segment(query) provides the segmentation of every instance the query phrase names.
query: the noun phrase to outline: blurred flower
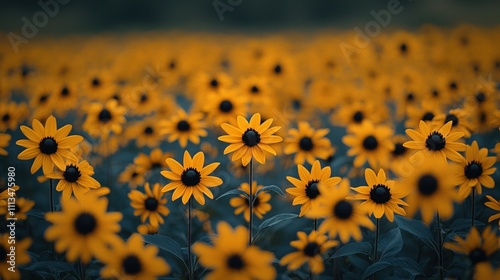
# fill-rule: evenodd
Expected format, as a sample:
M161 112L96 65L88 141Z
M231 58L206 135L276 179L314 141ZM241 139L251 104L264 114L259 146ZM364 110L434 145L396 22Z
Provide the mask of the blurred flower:
M219 178L214 176L209 176L219 165L221 163L215 162L203 167L205 157L203 152L198 152L192 158L188 151L185 151L183 158L183 166L173 158L167 158L166 162L171 171L161 171L161 174L172 181L163 187L162 192L174 190L172 196L172 200L176 200L182 196L183 205L187 203L189 199L193 196L199 204L204 205L205 201L204 194L211 199L213 199L213 193L206 187L215 187L220 185L224 182Z
M3 148L7 148L11 139L11 135L7 133L0 133L0 155L4 156L8 155L8 151L5 149Z
M205 129L206 124L203 120L203 113L192 113L188 115L183 109L178 109L177 113L169 118L171 119L160 121L161 131L162 134L166 134L168 137L168 141L171 142L178 140L181 147L184 148L187 146L188 140L197 145L200 143L200 137L204 137L207 136L207 132Z
M320 163L317 159L313 164L310 172L303 166L301 164L297 165L299 179L289 176L285 178L295 186L292 188L287 188L286 192L294 196L294 199L291 205L302 205L301 207L299 216L303 216L313 209L318 207L318 201L322 194L319 189L319 184L323 184L324 188L323 189L329 192L333 191L334 187L341 181L341 177L331 177L331 169L328 165L322 169Z
M130 188L135 188L140 185L143 185L145 181L144 175L144 171L134 164L129 164L121 174L119 175L118 180L121 183L127 183Z
M14 211L14 216L17 220L21 221L27 219L27 212L31 210L34 207L35 203L33 200L18 197L15 201ZM8 207L4 207L0 208L0 215L5 215L10 218L10 206Z
M264 187L261 185L257 185L256 181L252 181L252 191L254 199L253 208L253 213L261 220L265 214L271 210L271 204L268 203L271 198L271 194L264 191L260 192L256 197L255 193ZM238 197L234 197L230 199L230 205L235 208L234 214L237 215L243 213L246 221L249 222L250 212L248 200L243 194ZM240 185L239 189L244 191L245 193L249 195L249 184L246 182Z
M161 138L159 121L153 117L134 122L129 124L125 130L124 134L125 138L130 139L135 139L137 147L141 148L145 146L150 148L154 148L158 146Z
M59 84L51 98L51 102L55 105L53 106L58 115L62 117L67 111L75 109L76 105L77 106L79 98L79 94L77 90L77 85L73 82L69 83L65 83Z
M404 164L408 162L411 154L410 150L402 145L409 139L405 136L401 135L394 135L392 139L393 145L394 143L394 148L391 152L389 162L389 169L396 174L401 174Z
M474 278L475 280L492 279L500 279L500 268L495 269L490 262L480 262L475 265L475 269Z
M119 105L117 101L112 99L113 100L108 100L105 104L97 103L91 103L87 110L87 116L82 126L85 131L95 138L100 137L104 140L107 139L110 133L121 134L122 130L122 125L126 122L125 115L126 111L125 107Z
M11 191L9 192L9 187L8 189L7 184L6 184L0 188L3 189L0 193L0 206L3 207L8 205L8 198L12 196L8 193L13 192ZM15 187L10 187L10 189L17 192L19 190L19 186L17 185L13 186ZM6 207L5 207L6 209L8 208Z
M105 198L98 198L91 194L86 194L79 200L71 198L67 200L62 200L62 212L57 212L45 213L46 220L54 224L45 231L45 239L50 242L55 241L55 250L59 253L66 251L66 257L69 262L73 262L79 259L84 263L89 263L93 256L99 258L108 254L108 245L120 246L121 240L117 234L120 230L119 222L122 218L122 214L118 212L107 213L108 200Z
M144 246L142 236L138 234L133 234L126 243L122 241L111 249L111 251L107 254L103 254L100 258L105 265L102 269L100 275L105 278L126 279L137 279L152 280L156 279L160 276L168 274L170 271L170 266L166 263L164 259L158 256L159 251L157 246L151 245Z
M246 105L246 100L244 95L238 94L233 90L223 89L219 92L208 96L202 101L204 103L199 106L203 108L204 113L205 111L211 119L210 123L218 127L222 123L226 122L234 124L236 119L238 115L245 115L247 110Z
M287 132L289 136L286 140L286 145L284 151L285 154L291 154L296 153L294 160L295 164L304 164L305 161L312 165L317 158L325 160L334 153L330 140L325 137L329 132L329 129L320 129L316 130L310 127L310 126L307 122L301 121L298 125L298 129L291 129Z
M407 110L407 119L404 125L408 128L416 128L419 124L420 121L424 121L428 125L435 123L435 117L442 114L442 110L435 101L424 100L421 104L417 105L416 104L408 107ZM440 126L445 125L440 123L439 123Z
M433 121L435 125L439 127L445 124L452 120L452 126L450 131L451 133L456 132L464 132L464 138L468 138L471 137L471 131L474 129L470 120L470 113L463 109L458 108L456 109L449 110L447 114L440 114L435 117Z
M93 167L85 160L78 163L77 161L67 163L64 169L58 170L50 174L47 174L46 177L52 179L58 179L59 181L56 187L56 191L62 191L62 200L68 200L72 193L79 201L83 195L91 189L96 189L100 187L100 183L98 181L91 177L94 173Z
M485 206L486 206L498 212L499 213L494 214L489 217L488 222L492 222L493 220L498 219L500 218L500 199L498 202L496 199L489 195L486 195L486 198L490 201L486 202L485 201ZM500 219L499 221L499 227L500 225Z
M0 261L0 279L11 280L21 279L21 274L17 266L20 265L25 265L31 262L31 258L28 249L32 243L32 238L15 239L15 262L16 266L14 271L9 270L10 267L13 267L8 263L10 256L7 255L11 253L12 249L12 242L9 233L4 234L0 235L0 259L4 261Z
M16 129L21 122L27 117L28 112L28 108L25 103L5 102L0 102L0 131L5 131L8 129L12 130Z
M27 160L35 158L31 168L31 173L33 174L42 167L44 175L52 173L55 165L63 171L65 167L64 159L76 161L78 160L69 150L83 140L83 136L75 135L67 136L71 130L72 125L66 125L59 129L57 129L56 119L51 115L45 123L45 127L37 120L33 120L32 124L33 130L24 125L20 127L22 132L28 139L18 140L15 144L27 148L18 155L18 159Z
M489 257L496 252L499 248L499 244L498 239L496 235L496 231L492 230L491 227L486 227L480 235L476 227L472 227L466 239L459 236L455 236L454 239L455 242L448 242L444 243L444 247L457 253L467 255L472 263L473 265L477 264L481 262L485 262L489 261Z
M159 231L159 225L153 226L153 225L149 223L144 223L146 224L142 224L137 227L137 232L144 235L150 235L157 234Z
M281 128L277 126L271 127L273 119L269 119L261 124L261 116L258 112L251 117L249 123L242 115L237 117L238 128L226 123L221 124L222 129L228 134L218 137L220 141L231 144L224 149L224 154L234 152L231 160L235 161L241 158L244 166L248 165L251 159L255 158L257 162L264 164L266 159L265 157L264 150L276 156L275 150L268 145L282 142L282 137L272 135Z
M141 222L145 222L148 217L149 219L149 223L154 227L158 227L159 224L163 224L164 222L163 216L167 216L170 211L165 205L168 199L164 197L160 187L160 183L154 183L152 191L148 182L144 185L145 193L143 193L137 190L133 190L127 195L131 201L131 205L134 209L134 216L141 216Z
M134 163L141 174L147 174L151 172L156 172L163 168L167 167L166 159L172 157L172 154L168 152L164 152L160 148L155 148L150 152L149 156L143 153L141 153L134 159Z
M200 264L208 268L213 268L206 278L208 280L225 279L229 280L250 279L275 279L276 275L276 271L272 264L274 256L271 252L261 250L255 245L248 246L248 233L245 227L239 226L234 229L225 222L219 222L217 225L218 236L210 236L213 246L198 242L193 245L193 252L198 255Z
M138 87L140 88L132 88L130 94L126 97L127 104L131 109L129 113L132 115L147 115L157 110L157 108L161 105L160 98L160 93L155 90L148 90Z
M317 275L322 273L324 271L323 254L333 247L337 246L339 242L335 240L328 240L326 235L313 231L308 235L304 232L299 231L296 236L300 239L290 242L291 246L297 249L297 251L289 253L281 258L280 265L288 265L287 270L297 270L303 263L307 262L312 273Z

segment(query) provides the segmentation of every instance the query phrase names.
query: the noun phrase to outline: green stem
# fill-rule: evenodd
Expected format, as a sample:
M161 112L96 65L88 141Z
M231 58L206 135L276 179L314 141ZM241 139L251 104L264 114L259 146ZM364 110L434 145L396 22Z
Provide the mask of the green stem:
M374 253L373 263L377 262L378 254L379 237L380 235L380 218L376 218L376 227L375 238Z
M249 165L250 165L249 170L249 213L250 211L249 219L249 245L253 244L252 243L252 239L253 219L253 204L254 200L252 187L253 179L253 159L251 159Z
M438 235L439 257L439 279L443 279L443 240L441 224L440 219L439 212L436 213L436 218L438 229Z
M314 231L317 231L318 223L317 218L314 218Z
M81 260L78 260L78 266L80 277L80 279L84 280L85 279L86 279L85 271L83 263L82 264Z
M192 228L191 230L192 218L192 200L190 197L188 204L188 231L187 235L188 245L188 263L189 279L193 279L192 259L191 242L192 242L191 238L191 234Z
M50 184L49 195L50 212L53 213L55 209L54 207L53 192L53 180L51 179L49 179ZM53 242L51 242L52 252L52 256L55 261L56 256L55 251L55 243Z
M474 187L472 188L471 197L471 227L474 227L475 217L475 198L476 188Z

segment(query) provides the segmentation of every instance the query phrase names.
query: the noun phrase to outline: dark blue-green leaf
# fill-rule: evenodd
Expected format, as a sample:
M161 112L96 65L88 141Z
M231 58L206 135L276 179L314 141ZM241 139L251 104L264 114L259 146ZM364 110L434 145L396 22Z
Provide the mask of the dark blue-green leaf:
M260 192L267 191L272 191L282 196L285 196L284 192L278 186L274 185L267 185L269 186L265 186L257 191L255 194L255 197L257 197Z
M258 229L258 232L282 222L285 221L298 217L298 215L297 214L287 213L282 213L267 219L262 222Z
M367 242L352 242L347 244L346 244L339 248L331 257L331 258L335 258L352 255L355 254L361 254L370 255L372 248L371 244Z
M183 255L181 246L174 240L164 235L158 234L154 234L156 235L143 235L143 238L144 242L154 245L161 249L166 251L172 254L179 259L186 265Z
M374 274L386 268L392 267L393 266L390 262L384 261L380 261L373 264L365 270L364 274L363 274L362 278L365 279Z
M393 257L383 260L389 262L395 267L397 267L402 269L408 272L412 275L415 276L422 275L424 274L421 265L412 259L408 257Z
M385 258L391 257L395 256L398 252L400 252L403 246L403 242L400 229L398 228L394 228L388 232L383 235L383 237L380 242L380 247L379 247L382 251L382 253L379 260L383 260Z
M420 221L405 218L400 216L396 216L395 219L396 224L398 225L400 229L405 231L415 236L431 248L438 254L438 249L437 245L429 228L425 224Z
M247 193L242 190L238 189L232 189L234 190L230 190L224 193L218 197L217 198L216 200L218 200L226 196L233 195L241 195L245 196L248 201L250 199Z

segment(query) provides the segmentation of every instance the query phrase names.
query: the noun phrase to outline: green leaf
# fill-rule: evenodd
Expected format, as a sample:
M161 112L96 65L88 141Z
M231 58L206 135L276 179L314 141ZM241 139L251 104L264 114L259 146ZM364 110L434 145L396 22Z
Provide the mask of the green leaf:
M53 274L65 272L71 272L76 273L76 272L73 265L68 263L63 262L51 261L38 261L40 262L36 262L29 264L30 265L24 267L25 270L34 272L45 271L49 270L53 272Z
M355 254L361 254L370 255L372 248L371 244L367 242L352 242L347 244L346 244L339 248L331 257L331 258L335 258L352 255Z
M292 219L298 217L298 215L297 214L287 213L282 213L267 219L262 222L258 229L258 231L262 231L263 229L268 228L284 221Z
M232 189L234 190L230 190L224 193L218 197L217 198L216 200L218 200L226 196L233 195L241 195L245 196L248 201L250 199L248 194L242 190L240 189Z
M186 265L183 255L181 246L174 240L164 235L158 234L154 234L156 235L142 235L143 237L144 242L154 245L161 249L166 251L172 254L179 259Z
M47 213L37 209L32 209L26 213L27 215L27 216L36 218L40 219L45 220L45 214Z
M364 273L362 277L364 279L365 279L374 274L386 268L392 267L393 266L390 262L384 261L378 261L367 268Z
M260 192L267 191L272 191L282 196L285 196L285 194L278 186L274 185L268 185L270 186L265 186L257 191L255 194L255 198L256 197L258 196Z
M438 247L429 228L425 224L420 221L405 218L400 216L396 216L395 219L396 224L398 225L400 229L405 231L415 236L420 240L433 249L438 256L439 252Z
M394 228L385 234L380 244L383 249L380 259L381 260L385 259L383 258L391 257L395 256L398 252L400 252L403 246L403 242L400 229L398 228Z
M422 275L424 274L421 266L417 262L412 259L408 257L392 257L384 260L391 263L392 263L394 267L397 267L404 270L408 272L412 275L415 276Z
M461 229L468 229L471 227L472 221L471 219L456 219L450 227L450 230L454 232L457 231L459 231ZM474 226L484 226L484 223L481 222L477 220L474 221Z

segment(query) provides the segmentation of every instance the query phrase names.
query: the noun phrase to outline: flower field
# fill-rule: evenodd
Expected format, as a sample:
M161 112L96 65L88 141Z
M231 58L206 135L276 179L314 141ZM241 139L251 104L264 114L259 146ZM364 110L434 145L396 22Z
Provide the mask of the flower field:
M6 225L0 228L0 279L446 279L500 279L500 174L498 170L500 154L500 29L464 25L449 29L427 26L412 31L394 30L372 38L368 44L352 45L355 32L336 30L256 35L175 32L156 32L122 35L109 34L38 38L13 55L9 45L0 45L0 214Z

